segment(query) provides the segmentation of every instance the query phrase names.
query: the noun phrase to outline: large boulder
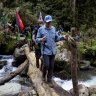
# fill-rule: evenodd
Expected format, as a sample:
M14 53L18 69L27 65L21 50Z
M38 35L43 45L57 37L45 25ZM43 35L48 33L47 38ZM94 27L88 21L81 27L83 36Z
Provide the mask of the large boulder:
M61 76L59 77L63 79L66 78L71 78L69 77L70 71L70 64L71 52L68 50L67 49L65 46L65 42L60 41L55 44L57 44L56 49L56 54L55 58L54 71L56 72L55 75L57 76ZM67 73L69 74L66 74Z
M15 60L13 64L11 64L15 67L17 67L25 61L26 57L24 50L26 46L29 46L26 44L24 45L20 48L16 48L14 54L14 58Z
M24 50L26 46L29 46L26 44L24 45L20 48L16 48L14 52L14 57L17 58L24 56L25 54Z
M89 91L90 95L94 94L96 94L96 85L93 85L89 87ZM96 96L96 95L95 95L95 96Z
M88 87L87 87L84 85L80 84L79 86L78 84L79 92L79 96L89 96L89 92ZM72 95L73 96L73 89L71 89L70 92Z
M57 48L56 46L57 50L56 48L57 53L55 58L57 59L55 60L64 61L68 62L70 59L71 54L70 51L69 51L65 48L64 47L64 43L61 41L57 43Z
M21 90L21 85L17 83L7 83L4 85L0 86L0 96L18 96L18 95Z

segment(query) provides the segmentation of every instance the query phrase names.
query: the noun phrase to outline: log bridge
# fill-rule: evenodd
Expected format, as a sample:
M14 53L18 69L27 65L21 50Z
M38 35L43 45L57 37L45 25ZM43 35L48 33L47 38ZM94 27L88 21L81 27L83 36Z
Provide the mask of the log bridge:
M24 49L27 59L23 62L25 63L23 63L18 67L16 71L12 72L8 75L7 74L4 78L0 79L0 85L1 85L9 81L17 75L19 75L26 67L30 67L28 69L28 73L27 74L30 78L34 87L35 88L38 95L39 96L73 96L71 94L63 89L55 83L54 82L53 87L51 87L46 83L42 81L42 72L37 68L36 67L35 53L34 52L30 52L29 49L29 47L25 47L25 51Z

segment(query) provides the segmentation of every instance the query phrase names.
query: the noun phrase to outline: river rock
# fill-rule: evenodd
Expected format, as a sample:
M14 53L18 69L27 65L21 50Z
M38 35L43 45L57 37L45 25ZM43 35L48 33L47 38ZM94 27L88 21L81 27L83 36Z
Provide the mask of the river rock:
M17 67L23 63L26 59L26 55L22 56L17 58L15 58L15 62L11 64L15 67Z
M24 45L20 48L16 48L14 53L14 57L17 58L25 55L25 54L24 50L26 46L29 46L26 44Z
M18 48L15 49L15 55L14 53L15 58L17 58L21 56L25 55L24 50L22 50Z
M15 59L12 63L12 66L15 67L16 65L16 61Z
M96 94L91 94L93 95L89 95L92 96L96 96Z
M7 61L0 61L0 69L2 69L7 63Z
M17 83L7 83L4 85L0 86L0 96L15 96L13 95L17 96L18 96L18 95L21 90L21 85Z
M90 61L82 60L80 62L79 68L82 70L87 70L91 68L90 63Z
M18 67L19 65L25 61L26 57L24 50L26 46L29 46L26 44L24 45L20 48L16 48L14 52L15 63L13 63L14 65L14 67Z
M96 85L93 85L89 87L89 91L90 95L94 94L96 94ZM95 96L96 96L96 95L95 95Z
M22 92L17 96L38 96L36 90L32 89L30 90L25 93L22 93Z
M1 55L0 58L0 60L4 57Z
M57 46L57 51L55 59L60 61L64 61L69 62L71 54L69 50L68 52L67 49L63 49L61 52L60 50Z
M78 84L79 92L79 96L89 96L89 92L88 88L84 85L80 84L79 86ZM73 89L71 89L70 92L73 96Z

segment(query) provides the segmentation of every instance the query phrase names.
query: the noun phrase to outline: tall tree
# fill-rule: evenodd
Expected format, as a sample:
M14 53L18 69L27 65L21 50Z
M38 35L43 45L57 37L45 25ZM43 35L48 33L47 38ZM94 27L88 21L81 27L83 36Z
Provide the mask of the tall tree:
M77 72L77 67L78 69L77 64L78 64L77 61L78 60L77 57L77 46L73 47L72 46L73 50L71 52L72 56L71 69L72 78L73 88L73 95L75 96L79 96L78 85ZM71 4L72 14L73 21L72 24L73 26L76 27L76 23L77 25L76 20L76 0L71 0L70 3L71 3L70 6ZM77 30L75 29L77 28L75 28L71 31L74 31L75 34Z
M74 26L76 23L76 0L71 0L70 4L71 2L70 6L71 4L72 14L72 19L73 17L72 22Z

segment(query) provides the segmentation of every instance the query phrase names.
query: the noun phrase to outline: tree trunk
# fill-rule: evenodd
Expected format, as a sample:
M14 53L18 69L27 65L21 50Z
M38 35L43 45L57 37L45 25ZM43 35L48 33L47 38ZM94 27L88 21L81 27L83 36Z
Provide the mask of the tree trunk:
M24 60L26 61L20 65L17 69L16 71L12 72L11 73L6 75L6 76L3 77L5 78L0 79L0 85L2 85L7 82L14 78L16 76L20 74L24 69L24 68L28 67L28 60Z
M71 42L70 44L70 48L68 48L72 50L70 50L71 52L71 56L72 54L71 61L71 72L72 76L73 88L73 96L79 96L78 87L77 71L78 61L77 54L78 56L77 49L77 45L75 40L73 40L74 42L73 46ZM73 23L72 26L76 27L77 26L76 15L76 0L70 0L72 12L73 19Z
M76 25L76 0L70 0L70 3L72 4L70 4L72 11L73 23L73 25Z
M78 65L78 60L77 47L76 41L71 39L72 41L70 43L70 47L71 51L70 49L71 53L71 63L70 61L71 65L71 73L72 77L73 89L73 96L79 96L78 85L77 71Z

